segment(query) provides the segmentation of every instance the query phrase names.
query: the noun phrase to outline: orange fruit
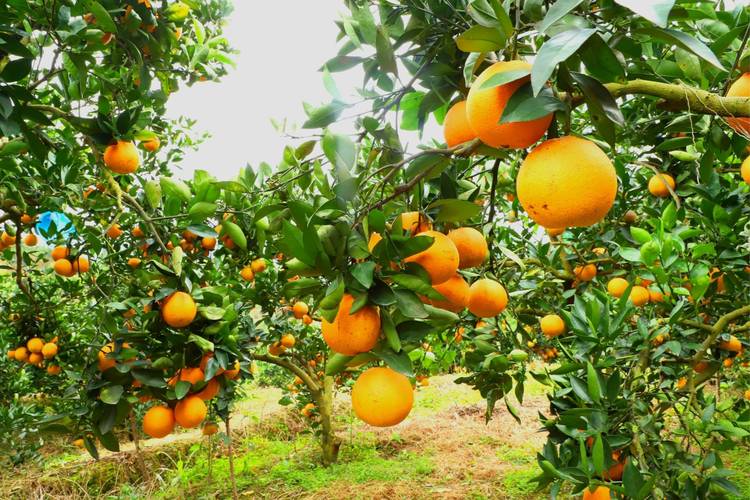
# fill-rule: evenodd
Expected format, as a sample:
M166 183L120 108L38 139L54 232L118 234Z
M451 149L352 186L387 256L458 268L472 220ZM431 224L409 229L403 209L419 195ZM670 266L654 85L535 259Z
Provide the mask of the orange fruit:
M138 169L140 162L138 152L135 145L129 141L117 141L117 143L107 146L104 153L104 162L106 167L114 173L123 174L129 174L133 173Z
M205 250L211 250L215 249L217 241L215 237L203 237L201 241L201 247Z
M750 156L749 156L742 162L740 171L741 175L742 178L745 183L750 184Z
M174 409L174 417L176 422L181 426L185 428L194 428L199 426L203 421L207 415L207 409L206 405L202 399L195 395L191 395L178 402Z
M744 397L746 400L750 400L750 389L749 389L744 392Z
M253 281L254 279L254 274L250 266L245 266L240 272L240 276L246 281Z
M431 230L432 226L431 222L427 216L417 211L403 212L400 216L402 228L404 231L408 231L413 235Z
M24 237L23 242L26 246L33 246L37 245L38 241L38 240L37 236L33 233L29 233Z
M613 164L602 150L592 141L572 136L547 140L533 149L523 162L517 174L516 188L520 204L537 224L547 228L590 226L602 220L612 207L617 191L617 177Z
M66 277L70 277L74 275L74 271L72 263L66 259L61 259L54 262L54 270L58 275Z
M79 448L83 449L85 446L84 440L80 438L73 441L73 445Z
M142 425L144 433L153 438L163 438L173 431L175 423L175 414L173 410L166 406L153 406L144 414Z
M670 196L670 191L667 187L667 184L673 191L676 185L674 179L671 175L664 173L660 173L652 176L649 180L648 185L648 189L651 194L657 197L666 197Z
M369 351L375 346L379 337L381 323L378 308L371 305L366 305L353 314L349 314L355 298L349 294L344 294L341 301L334 321L329 323L326 319L322 319L322 334L325 342L335 352L350 356Z
M501 313L507 305L508 299L507 292L501 284L491 279L479 279L470 286L468 307L470 312L476 316L481 317L493 317Z
M260 259L256 259L251 262L251 268L254 273L257 274L264 272L266 270L267 266L265 259L259 258Z
M132 237L141 238L145 236L145 234L142 229L138 226L137 226L131 230Z
M750 73L744 73L728 88L727 97L750 97ZM750 134L750 118L726 118L727 123L737 132L749 136Z
M7 247L13 245L16 241L16 237L11 235L4 231L0 237L0 242L1 242Z
M306 303L299 301L293 305L292 310L293 314L296 319L303 319L301 318L310 311Z
M708 370L710 366L708 362L704 361L702 361L696 364L695 364L693 368L696 373L703 373Z
M554 237L562 235L565 232L566 228L547 228L546 230L549 236L550 237Z
M90 263L87 257L83 256L79 256L74 259L72 264L73 272L76 273L85 273L89 271L90 267Z
M637 307L643 306L648 303L650 299L650 295L648 290L644 287L640 286L633 286L630 293L629 300Z
M28 363L34 365L40 365L44 359L41 353L30 353L28 359Z
M194 367L184 367L179 372L179 381L186 381L193 385L198 383L204 381L204 372L200 368Z
M304 324L308 325L312 323L313 321L312 317L310 316L311 315L305 314L302 319Z
M191 296L185 292L177 291L170 295L165 301L161 309L161 314L166 324L174 328L181 328L187 326L192 323L197 313L197 308L196 304Z
M664 298L663 294L661 291L649 289L649 302L654 303L656 303L663 302Z
M610 500L610 489L606 487L602 486L598 486L593 492L587 488L584 490L582 500Z
M209 380L204 388L200 391L195 394L199 398L204 401L208 401L212 399L217 396L219 392L221 387L218 381L214 378Z
M20 222L25 225L28 225L35 221L36 217L25 213L20 217Z
M52 260L56 261L67 258L70 254L70 249L64 246L57 246L52 250L51 254Z
M240 372L240 364L238 360L236 360L234 364L232 369L228 369L223 372L226 378L232 380L236 379L239 376Z
M686 377L680 377L676 383L676 387L679 391L680 390L684 389L687 385L688 380L687 379Z
M566 330L566 326L563 320L559 315L554 314L550 314L540 318L540 326L543 333L549 338L553 338L563 334Z
M202 430L202 434L206 436L210 436L215 434L218 433L219 429L218 425L215 423L208 423L204 425Z
M726 368L730 368L733 364L733 359L731 358L727 358L723 360L723 366Z
M47 368L47 373L50 375L54 375L52 376L59 375L61 372L61 367L57 365L49 365Z
M574 274L577 279L581 281L587 282L592 280L596 277L597 273L597 268L595 264L587 264L583 266L576 266L574 269Z
M495 63L480 74L472 85L467 98L466 115L472 130L484 143L492 147L527 148L539 140L545 133L553 118L552 113L530 121L499 124L500 120L508 101L513 94L531 78L527 76L502 85L481 90L482 85L494 75L511 71L530 70L532 65L524 61L516 60Z
M8 359L14 360L15 358L15 349L12 349L7 351L7 355Z
M489 253L487 242L483 234L479 231L473 228L467 227L463 227L448 232L448 238L454 243L459 254L459 268L462 269L474 267L481 265L486 259Z
M731 334L729 340L723 341L719 344L720 349L732 352L737 352L737 353L741 352L743 348L741 343L738 338Z
M282 336L280 341L281 345L287 348L293 348L296 342L295 337L291 334L286 334Z
M27 342L26 346L29 352L34 353L40 353L42 350L45 343L41 338L36 337L31 339Z
M372 232L370 235L368 242L368 250L372 253L377 244L383 239L382 235L380 233L376 232Z
M444 135L447 146L450 148L475 139L477 135L472 129L469 123L466 112L466 101L462 100L454 104L448 111L444 119Z
M109 227L108 228L106 232L107 236L113 239L115 239L122 235L123 231L121 229L119 224L115 223Z
M359 418L372 426L381 427L393 426L404 420L410 412L413 405L413 391L409 378L389 368L383 367L373 367L362 373L357 379L353 387L351 397L353 409Z
M128 258L127 265L132 268L136 268L141 264L142 260L139 258L132 257L134 258Z
M58 351L58 346L54 343L49 342L43 345L41 352L45 359L50 359L57 355Z
M465 332L465 328L463 327L458 327L454 335L454 340L456 343L460 343L463 339L463 335Z
M150 152L155 152L159 149L160 145L160 140L156 137L153 138L142 142L141 145L144 149Z
M445 234L430 230L418 234L417 236L428 236L433 238L434 240L430 247L420 252L410 256L404 259L405 262L413 262L421 266L427 273L430 277L432 285L437 285L446 281L455 275L459 265L459 254L455 244Z
M628 281L624 279L619 277L615 277L610 280L607 285L607 289L609 294L615 297L620 298L623 294L629 285Z
M275 343L268 347L268 353L273 356L278 356L284 352L287 349L278 342L275 342Z
M453 277L442 283L432 287L445 298L444 300L430 299L429 303L435 307L454 312L459 312L466 308L468 304L469 296L470 286L460 274L456 273Z
M28 351L26 347L19 347L14 351L14 356L16 361L23 362L28 360L29 355Z

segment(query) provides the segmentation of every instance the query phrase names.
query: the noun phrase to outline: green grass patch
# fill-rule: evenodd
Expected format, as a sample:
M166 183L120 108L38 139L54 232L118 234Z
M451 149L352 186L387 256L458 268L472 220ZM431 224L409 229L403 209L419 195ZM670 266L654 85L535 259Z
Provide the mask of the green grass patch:
M531 466L517 469L518 470L509 471L505 474L502 481L503 489L503 493L510 498L524 499L541 498L542 495L534 494L538 483L532 481L533 478L538 475L540 471L536 465Z

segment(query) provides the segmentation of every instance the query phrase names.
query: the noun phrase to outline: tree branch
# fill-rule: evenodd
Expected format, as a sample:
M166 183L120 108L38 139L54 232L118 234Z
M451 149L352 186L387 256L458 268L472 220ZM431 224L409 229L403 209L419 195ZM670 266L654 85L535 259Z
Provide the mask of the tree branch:
M711 332L701 345L693 358L693 364L700 362L706 352L716 340L723 332L729 323L746 314L750 314L750 305L747 305L730 312L722 316L715 322L711 328Z
M272 356L268 354L257 354L253 353L249 355L255 360L270 363L286 369L290 371L300 378L315 395L318 398L321 389L318 385L307 372L287 359L279 357Z

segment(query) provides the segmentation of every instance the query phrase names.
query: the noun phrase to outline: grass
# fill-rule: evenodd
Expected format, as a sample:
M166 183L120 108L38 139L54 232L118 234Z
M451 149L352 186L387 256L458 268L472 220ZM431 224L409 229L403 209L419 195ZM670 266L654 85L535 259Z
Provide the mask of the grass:
M742 472L728 478L740 489L740 495L732 498L743 499L750 498L750 456L747 449L738 448L724 453L723 458L726 466L735 471Z

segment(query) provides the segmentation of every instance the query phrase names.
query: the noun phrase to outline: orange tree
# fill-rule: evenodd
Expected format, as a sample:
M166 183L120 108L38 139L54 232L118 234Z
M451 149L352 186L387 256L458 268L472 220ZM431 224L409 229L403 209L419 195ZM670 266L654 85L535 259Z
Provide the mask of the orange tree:
M549 439L539 454L539 486L581 494L586 498L632 497L707 498L735 490L720 454L746 439L750 418L744 392L743 332L748 330L747 166L743 168L750 103L744 52L750 24L747 10L710 2L555 1L439 0L391 2L350 1L341 26L341 51L324 65L324 80L333 98L326 106L307 106L310 140L286 148L277 170L245 168L234 181L218 182L202 171L189 183L169 178L167 158L179 159L181 129L158 118L164 100L179 79L198 80L220 74L227 57L217 31L222 3L88 3L70 7L70 15L45 15L45 4L9 2L8 62L0 75L4 80L3 218L11 223L2 239L14 267L20 310L36 310L36 272L20 239L33 221L23 215L66 208L78 232L54 256L59 288L91 294L92 337L87 355L65 367L75 408L57 423L73 429L93 452L93 437L112 449L130 411L143 412L143 431L157 438L179 425L199 426L209 409L226 420L236 372L254 359L275 364L295 375L289 394L320 431L324 462L335 461L339 444L331 422L332 389L353 374L352 407L370 425L392 426L407 417L414 398L410 379L454 360L469 372L458 381L475 386L488 401L488 419L500 399L514 416L529 376L549 387L550 408L540 418ZM105 64L71 60L66 50L41 74L24 61L41 55L41 45L74 43L105 56ZM358 100L341 97L332 74L360 66L366 78ZM423 131L432 119L444 126L444 136L411 151L404 144L405 132ZM138 168L134 137L153 150L152 131L173 144ZM352 135L334 132L345 120L354 120ZM78 40L97 29L114 35ZM37 20L43 27L24 26L22 16ZM159 400L141 408L138 398ZM157 24L142 19L151 11Z

